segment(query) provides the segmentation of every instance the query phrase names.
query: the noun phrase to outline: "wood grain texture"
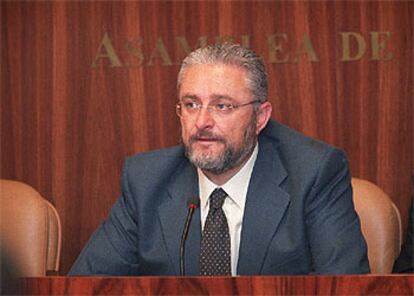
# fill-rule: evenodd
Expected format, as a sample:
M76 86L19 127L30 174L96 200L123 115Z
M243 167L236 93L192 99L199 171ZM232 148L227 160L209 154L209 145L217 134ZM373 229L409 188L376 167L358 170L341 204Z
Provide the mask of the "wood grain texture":
M117 277L110 278L94 277L70 277L28 278L22 279L23 294L28 295L411 295L414 288L414 276L404 275L392 276L312 276L248 277L244 276L238 277L186 277L182 278L174 277L131 277L127 278Z
M297 1L276 2L266 1L156 1L126 2L94 1L87 2L59 1L1 1L1 178L20 180L31 185L56 206L63 224L62 274L66 273L95 228L106 216L119 193L119 180L123 159L135 153L179 144L179 124L174 111L176 99L176 77L181 59L187 54L178 37L185 37L188 47L195 48L203 35L209 43L217 42L217 36L248 44L264 57L269 72L270 88L269 98L274 108L273 118L311 136L340 147L348 153L353 176L367 179L379 185L399 207L405 227L412 190L410 178L414 172L413 84L414 3L410 1L317 1L313 2ZM366 43L366 53L358 60L341 62L344 46L341 32L354 32L362 36ZM92 67L105 32L123 66L110 68L110 59L100 59L96 67ZM373 32L390 32L389 40L381 53L384 60L388 51L394 55L389 61L372 59L373 46L371 41ZM309 54L303 53L295 59L295 55L307 35L319 61L311 61ZM276 55L268 46L273 39L282 44L283 50ZM157 46L164 46L171 61L166 60ZM350 48L351 55L358 51L353 38ZM289 59L284 63L276 63L274 59Z

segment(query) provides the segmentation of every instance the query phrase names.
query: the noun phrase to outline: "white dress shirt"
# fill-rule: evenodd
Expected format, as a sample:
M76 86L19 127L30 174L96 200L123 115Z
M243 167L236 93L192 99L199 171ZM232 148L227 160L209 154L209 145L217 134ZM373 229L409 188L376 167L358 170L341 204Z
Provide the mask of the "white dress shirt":
M248 187L253 169L258 153L258 145L257 143L252 154L240 171L224 184L222 186L218 186L206 177L204 173L199 169L197 169L199 182L200 202L201 225L203 230L209 210L209 197L215 188L222 188L228 195L223 205L223 210L226 216L230 233L231 247L231 268L233 277L237 274L237 267L239 252L241 229L242 231L242 224Z

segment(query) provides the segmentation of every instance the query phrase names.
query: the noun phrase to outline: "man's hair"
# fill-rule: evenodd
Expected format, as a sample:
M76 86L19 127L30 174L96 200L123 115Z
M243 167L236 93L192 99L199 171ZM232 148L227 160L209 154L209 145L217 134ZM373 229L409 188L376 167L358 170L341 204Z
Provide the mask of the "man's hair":
M247 76L247 83L249 88L253 95L254 99L264 102L267 100L268 90L268 86L266 69L262 58L253 51L238 44L226 43L221 44L211 45L197 49L191 53L184 59L179 72L177 82L177 89L180 90L182 80L186 71L191 65L200 64L217 64L232 65L240 67L246 70Z

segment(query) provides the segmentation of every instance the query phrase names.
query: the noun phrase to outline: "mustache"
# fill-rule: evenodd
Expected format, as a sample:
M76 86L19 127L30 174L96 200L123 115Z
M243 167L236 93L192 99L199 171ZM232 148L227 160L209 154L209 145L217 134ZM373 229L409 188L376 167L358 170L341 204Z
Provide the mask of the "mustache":
M225 138L212 132L208 130L200 130L196 133L190 136L189 141L190 144L195 142L201 139L202 138L207 138L224 143L226 142Z

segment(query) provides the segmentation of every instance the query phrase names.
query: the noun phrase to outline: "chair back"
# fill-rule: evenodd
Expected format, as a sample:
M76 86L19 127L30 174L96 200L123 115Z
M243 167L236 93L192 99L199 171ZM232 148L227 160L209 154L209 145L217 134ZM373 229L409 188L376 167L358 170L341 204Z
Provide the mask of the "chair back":
M393 263L399 255L402 242L402 229L400 213L398 209L386 193L376 185L366 180L356 178L352 178L353 198L356 211L359 216L363 235L367 243L369 264L370 262L371 273L380 274L392 273Z
M6 180L0 180L0 197L1 227L0 236L2 244L2 252L7 252L7 256L11 258L19 276L44 276L48 274L55 274L59 271L59 266L61 247L61 224L59 216L54 206L40 195L35 189L21 182Z

